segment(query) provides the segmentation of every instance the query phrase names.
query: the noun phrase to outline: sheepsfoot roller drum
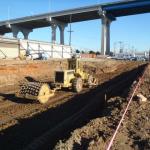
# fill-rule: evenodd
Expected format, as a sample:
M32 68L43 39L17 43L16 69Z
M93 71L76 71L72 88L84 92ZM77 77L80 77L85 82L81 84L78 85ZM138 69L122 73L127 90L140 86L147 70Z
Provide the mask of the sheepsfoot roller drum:
M81 78L74 78L72 82L72 87L73 91L79 93L77 92L81 92L83 87L83 83Z
M98 80L91 75L89 75L87 81L87 85L90 89L90 87L98 85Z
M16 93L16 96L20 98L24 98L34 100L36 100L43 104L47 102L48 101L50 97L54 96L54 90L51 90L48 84L44 83L33 82L29 82L29 83L24 84L20 86L20 90Z

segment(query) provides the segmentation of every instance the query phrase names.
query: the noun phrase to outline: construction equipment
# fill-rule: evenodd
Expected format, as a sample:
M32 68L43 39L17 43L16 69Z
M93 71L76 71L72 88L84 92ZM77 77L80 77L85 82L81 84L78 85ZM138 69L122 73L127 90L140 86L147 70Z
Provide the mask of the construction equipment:
M45 83L33 82L26 83L21 85L19 90L16 94L17 97L30 99L37 100L41 103L46 103L50 98L50 97L54 96L55 91L59 89L66 88L71 89L75 92L81 92L84 85L90 87L97 84L97 80L91 75L85 72L79 68L79 60L76 58L70 58L72 59L68 59L68 70L61 70L55 71L55 79L53 83L49 86L49 85Z
M39 101L41 103L46 103L49 99L50 97L54 96L54 91L50 89L48 84L44 83L36 82L28 82L30 83L25 83L21 85L20 84L20 88L19 90L16 94L16 97L30 99Z

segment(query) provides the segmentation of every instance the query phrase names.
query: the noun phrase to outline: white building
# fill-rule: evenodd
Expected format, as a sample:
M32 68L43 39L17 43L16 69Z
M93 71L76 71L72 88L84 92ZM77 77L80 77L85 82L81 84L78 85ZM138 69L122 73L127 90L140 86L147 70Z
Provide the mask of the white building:
M3 58L10 59L20 58L27 57L33 59L41 59L58 58L71 58L73 51L72 47L71 47L67 45L53 44L48 42L44 42L31 40L27 40L11 38L0 37L0 59L5 59Z

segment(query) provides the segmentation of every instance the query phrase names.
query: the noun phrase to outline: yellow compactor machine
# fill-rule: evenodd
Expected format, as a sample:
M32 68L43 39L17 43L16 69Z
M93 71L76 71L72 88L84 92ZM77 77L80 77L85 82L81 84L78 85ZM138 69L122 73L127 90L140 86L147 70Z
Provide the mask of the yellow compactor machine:
M55 71L55 73L54 82L50 85L46 84L48 83L31 82L25 83L21 85L19 90L16 94L17 97L35 100L39 101L39 102L44 104L45 103L50 99L50 97L54 96L55 91L59 89L66 88L71 89L75 92L79 92L82 91L83 86L91 87L97 84L97 79L95 78L91 75L85 72L79 68L79 60L76 58L70 58L72 59L68 59L68 68L67 70L63 70Z

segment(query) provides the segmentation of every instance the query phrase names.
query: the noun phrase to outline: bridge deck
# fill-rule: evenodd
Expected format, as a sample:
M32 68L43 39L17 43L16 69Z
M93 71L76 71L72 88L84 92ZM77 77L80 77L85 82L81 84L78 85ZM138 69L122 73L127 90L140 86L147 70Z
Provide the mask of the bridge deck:
M110 3L101 4L97 5L90 6L78 8L66 10L56 12L48 13L32 16L31 16L20 18L0 22L0 34L2 34L12 32L8 25L17 25L24 28L31 29L39 28L43 27L50 26L49 18L51 18L55 19L64 23L69 23L70 21L70 16L72 17L71 22L77 22L89 20L98 19L102 17L103 10L104 11L108 14L106 15L110 15L114 17L119 17L124 16L137 14L146 13L150 12L150 1L148 0L129 0L127 1L122 1Z

